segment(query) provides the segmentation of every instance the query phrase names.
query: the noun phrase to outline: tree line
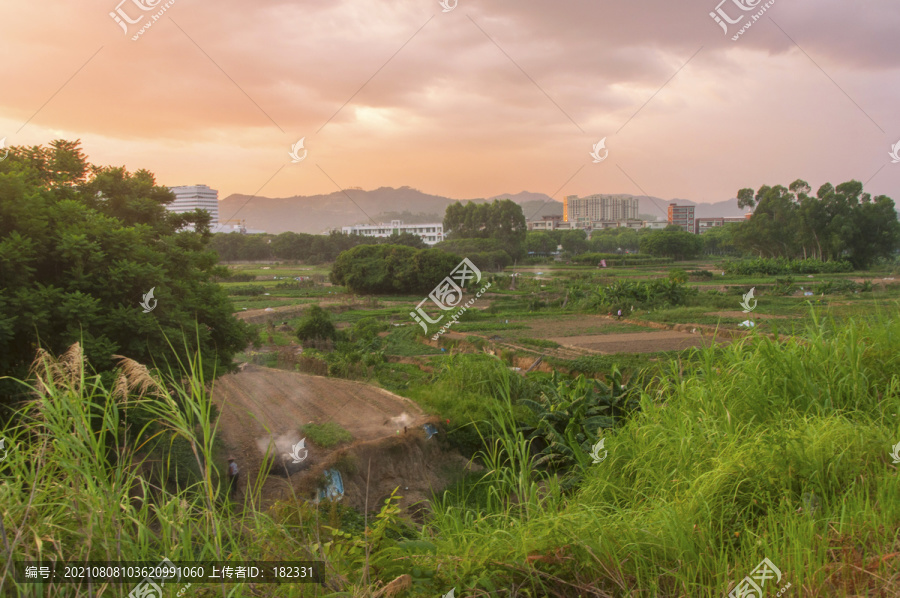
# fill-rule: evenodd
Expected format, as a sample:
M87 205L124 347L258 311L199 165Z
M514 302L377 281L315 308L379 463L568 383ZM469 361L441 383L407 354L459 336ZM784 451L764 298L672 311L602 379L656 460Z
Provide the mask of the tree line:
M738 248L761 257L812 258L827 261L846 259L859 269L864 268L877 259L891 256L900 246L900 225L893 200L884 194L874 197L863 191L863 184L854 180L835 186L826 182L817 191L815 196L810 195L811 187L807 182L799 179L787 186L762 186L755 194L751 188L741 189L738 194L738 206L754 208L753 217L734 230L734 242Z

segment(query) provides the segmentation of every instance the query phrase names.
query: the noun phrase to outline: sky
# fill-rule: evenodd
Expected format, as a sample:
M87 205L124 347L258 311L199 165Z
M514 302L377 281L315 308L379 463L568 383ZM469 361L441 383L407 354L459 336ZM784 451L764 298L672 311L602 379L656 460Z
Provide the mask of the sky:
M233 193L271 197L326 194L345 188L409 187L458 199L488 197L525 190L553 196L624 193L709 203L733 198L740 188L791 183L801 177L813 186L859 179L873 195L887 194L900 203L900 163L892 163L891 150L900 140L900 1L872 0L863 6L838 0L664 0L561 0L557 2L480 0L258 0L253 2L180 0L51 0L0 4L0 135L6 146L46 144L53 139L79 139L92 163L152 171L163 185L208 184L223 198ZM738 22L723 29L709 13ZM295 163L289 152L303 138L303 146Z

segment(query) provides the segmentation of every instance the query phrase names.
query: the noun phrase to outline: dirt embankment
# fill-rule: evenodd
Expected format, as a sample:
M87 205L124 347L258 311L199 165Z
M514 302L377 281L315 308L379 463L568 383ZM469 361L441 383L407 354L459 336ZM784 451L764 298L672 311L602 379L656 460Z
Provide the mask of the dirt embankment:
M368 506L373 509L400 485L401 505L408 506L446 485L444 478L448 464L458 471L467 461L459 455L442 449L441 434L427 441L422 426L433 419L426 416L415 403L379 388L356 382L247 365L239 373L222 376L213 388L213 400L220 410L219 434L240 468L239 496L261 475L263 502L290 498L295 495L302 500L312 499L324 469L336 466L343 474L345 492L344 502L360 509L366 504L366 489L368 485ZM318 447L308 439L299 454L305 456L300 464L293 465L290 455L294 446L301 440L300 426L309 423L321 424L332 421L353 435L353 443L329 449ZM268 449L276 456L276 465L284 462L291 468L291 476L278 466L274 473L263 471L265 453Z

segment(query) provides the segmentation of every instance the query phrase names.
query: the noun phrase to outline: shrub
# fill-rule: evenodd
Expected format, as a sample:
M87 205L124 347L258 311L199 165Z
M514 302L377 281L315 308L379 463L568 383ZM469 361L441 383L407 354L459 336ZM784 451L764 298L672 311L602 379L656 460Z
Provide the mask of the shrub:
M688 297L698 294L698 290L676 281L655 279L650 281L618 281L599 288L590 300L593 308L600 309L625 310L632 306L644 308L663 306L676 306L683 305Z
M307 311L305 316L297 328L296 335L301 342L320 340L334 340L336 336L336 330L334 325L331 321L330 314L317 305L312 305Z
M834 273L849 272L854 269L848 261L835 261L825 262L815 259L793 260L785 258L752 258L754 259L727 260L721 264L725 273L731 275L778 275L801 274Z
M668 279L677 283L682 283L687 282L688 276L686 272L682 269L671 269L668 274Z
M435 249L417 250L406 246L390 245L361 245L339 254L332 269L331 280L333 284L345 286L351 291L358 294L391 294L428 293L441 281L448 276L460 262L460 257Z

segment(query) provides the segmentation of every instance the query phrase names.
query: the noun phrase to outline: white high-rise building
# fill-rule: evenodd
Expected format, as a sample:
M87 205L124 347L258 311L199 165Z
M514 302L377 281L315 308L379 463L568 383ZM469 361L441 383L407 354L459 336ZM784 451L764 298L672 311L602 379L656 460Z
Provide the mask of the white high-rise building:
M207 185L199 185L168 187L176 196L176 200L167 206L168 210L175 213L180 213L189 212L199 208L205 210L211 214L210 228L215 229L218 225L219 216L218 211L218 191L210 188Z

